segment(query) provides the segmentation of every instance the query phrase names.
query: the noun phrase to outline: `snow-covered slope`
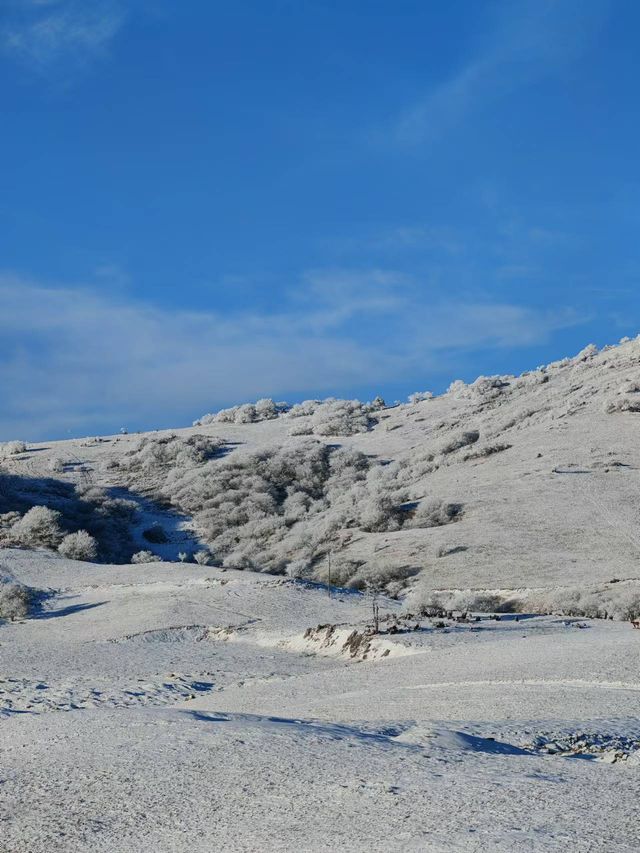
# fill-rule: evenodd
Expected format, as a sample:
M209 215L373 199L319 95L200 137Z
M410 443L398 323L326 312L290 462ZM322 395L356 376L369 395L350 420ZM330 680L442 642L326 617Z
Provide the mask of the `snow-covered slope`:
M326 580L330 550L333 555L333 572L344 584L356 575L356 585L404 579L419 573L421 582L430 587L507 589L586 585L640 576L636 566L640 551L640 535L637 531L640 446L637 440L640 414L632 410L607 412L607 408L640 408L640 343L634 340L596 354L588 347L580 356L519 377L484 378L469 386L454 385L450 392L434 399L374 412L377 423L368 431L348 436L313 436L314 441L361 451L370 457L372 465L392 460L393 481L377 480L375 486L393 496L396 488L404 489L409 501L440 501L462 508L454 523L366 532L361 524L334 507L295 526L305 534L318 528L318 517L333 526L307 562L306 575ZM63 480L72 483L104 485L112 490L124 481L117 464L140 443L140 435L56 442L33 446L25 453L5 458L2 468L20 476ZM203 435L226 442L224 454L209 465L237 464L254 452L274 448L299 449L312 439L288 435L308 418L284 416L248 424L216 423L173 432L179 437ZM206 534L198 544L184 539L190 521L165 512L158 516L147 502L135 528L136 545L175 560L180 550L193 551L206 544ZM154 521L160 523L174 540L162 546L145 544L140 531ZM140 491L159 488L157 475L142 472L126 495L141 504ZM299 539L285 542L281 566L298 557ZM480 434L475 443L442 453L464 434ZM267 546L252 557L252 567L263 570L259 556ZM53 459L61 461L64 473L51 473ZM152 440L168 435L154 432ZM167 498L175 497L169 485Z
M552 595L568 588L634 591L638 577L639 409L640 343L633 341L519 377L484 380L423 402L368 412L368 431L345 435L289 435L310 418L323 425L325 414L285 414L252 423L214 422L175 432L179 440L202 435L225 442L157 443L165 434L54 442L18 449L2 460L5 542L31 526L15 527L29 504L60 506L63 524L105 513L109 524L95 527L96 535L119 535L119 551L149 549L166 561L132 565L73 561L55 552L55 529L51 549L0 549L0 588L34 589L30 615L0 622L0 852L181 851L636 851L640 845L637 804L640 793L640 632L623 621L529 614L420 615L411 604L433 590L484 590L519 596ZM243 485L258 456L264 461L251 487L262 497L288 476L297 513L302 484L315 507L286 528L269 515L250 556L264 548L265 560L298 543L283 574L235 570L236 551L214 555L216 566L176 560L211 546L212 519L170 499L215 481ZM354 452L317 454L319 471L286 471L286 454L303 455L310 441ZM220 504L219 515L236 511Z

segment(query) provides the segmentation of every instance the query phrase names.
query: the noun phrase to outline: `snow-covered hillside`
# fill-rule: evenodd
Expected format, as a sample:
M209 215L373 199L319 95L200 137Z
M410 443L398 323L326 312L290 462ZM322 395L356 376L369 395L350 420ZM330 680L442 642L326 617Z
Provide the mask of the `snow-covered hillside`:
M598 352L589 347L575 358L517 377L482 378L469 386L454 382L448 394L394 407L333 401L287 408L264 403L204 418L194 427L167 432L4 447L0 468L0 850L7 853L63 851L557 851L632 851L640 846L636 806L640 792L640 632L628 623L640 606L638 513L640 465L640 340Z
M365 412L337 404L298 406L288 413L279 408L243 407L192 428L159 433L46 443L4 457L0 471L4 513L40 503L68 512L68 531L94 524L106 559L123 561L136 550L147 550L166 558L209 548L212 559L228 567L249 568L326 581L360 588L385 588L393 593L418 582L432 589L471 588L498 590L595 585L615 579L637 578L640 536L637 532L640 404L640 341L636 340L599 352L589 347L576 357L515 377L481 378L469 386L454 382L447 395L390 408L370 405ZM5 514L4 544L22 544L13 518ZM155 524L161 528L156 542L142 535ZM330 433L313 431L319 424L333 423ZM132 507L136 518L130 523L125 516Z

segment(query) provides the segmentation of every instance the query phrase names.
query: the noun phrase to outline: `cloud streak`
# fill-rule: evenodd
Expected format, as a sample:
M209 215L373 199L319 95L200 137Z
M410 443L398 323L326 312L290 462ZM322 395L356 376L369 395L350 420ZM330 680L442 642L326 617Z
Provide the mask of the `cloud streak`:
M464 121L470 114L484 110L494 102L511 94L520 88L554 73L579 57L587 48L606 17L609 5L608 0L594 0L588 4L575 0L525 0L519 3L502 3L484 47L455 74L402 112L392 125L390 136L393 142L409 146L433 141Z
M125 17L123 9L115 0L24 0L9 4L9 12L0 30L0 47L3 53L32 70L43 73L62 63L70 63L76 67L83 66L107 53L109 45L122 27Z
M383 271L334 273L310 274L283 310L274 314L175 311L87 290L47 286L10 275L0 276L0 440L18 437L27 439L111 431L125 425L131 428L182 424L215 407L267 395L329 393L365 385L374 393L385 382L413 376L425 381L440 370L449 353L459 354L480 347L512 347L541 341L554 330L579 323L581 318L569 310L546 313L516 306L454 301L431 305L415 281L399 289L399 276ZM350 280L343 298L331 282Z

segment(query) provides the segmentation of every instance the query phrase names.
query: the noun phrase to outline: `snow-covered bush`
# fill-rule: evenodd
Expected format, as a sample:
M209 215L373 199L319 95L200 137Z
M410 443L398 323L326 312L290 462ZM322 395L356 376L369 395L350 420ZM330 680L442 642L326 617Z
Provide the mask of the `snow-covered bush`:
M569 587L509 595L502 593L477 590L439 591L430 590L420 583L407 598L407 606L410 611L429 616L439 615L443 611L483 612L494 613L517 612L547 614L583 618L605 618L623 621L640 618L640 583L628 582L591 588Z
M20 584L4 579L0 579L0 619L9 620L22 619L28 615L31 598L31 591L26 587Z
M487 458L488 457L505 451L511 449L512 445L507 443L495 443L493 444L486 444L468 453L463 456L463 461Z
M371 409L356 400L329 400L318 406L311 418L314 435L331 436L349 436L368 431L375 424L375 420L370 415Z
M448 440L440 449L440 453L444 455L450 454L464 447L471 445L478 441L480 434L477 430L466 431L459 434Z
M468 384L459 379L452 382L447 390L446 395L459 400L469 400L479 402L487 402L498 398L503 392L507 388L512 384L514 377L510 375L487 376L479 376L474 382Z
M62 516L60 512L44 506L34 506L14 524L11 531L19 543L28 547L56 548L61 542L64 536L64 532L60 524Z
M132 501L112 497L106 490L91 486L77 487L59 480L24 477L0 473L0 547L57 548L65 536L81 530L87 531L98 543L100 559L111 562L127 562L132 552L130 526L138 506Z
M403 525L406 515L399 506L397 497L394 492L378 489L370 492L360 504L359 509L360 513L359 522L361 529L367 532L388 532L399 530Z
M205 566L212 564L213 558L211 552L207 550L198 550L193 556L194 561L199 565Z
M291 418L305 420L292 425L289 431L290 436L310 435L331 436L348 436L366 432L372 428L377 422L373 414L386 406L385 401L380 397L376 397L372 402L364 404L357 400L341 400L330 398L322 401L314 400L308 400L292 406L287 416Z
M27 450L27 446L24 441L14 440L0 444L0 458L3 458L22 453Z
M608 414L613 414L621 412L640 412L640 396L636 397L630 396L622 396L611 399L605 403L605 412Z
M216 556L225 560L225 565L282 571L290 560L301 556L300 551L314 552L314 535L303 546L292 534L298 522L313 519L330 506L334 484L341 483L348 489L349 483L365 478L368 465L366 457L353 451L335 450L319 442L311 441L300 444L267 449L210 463L190 474L176 471L167 485L167 493L178 507L194 516L199 534L210 546ZM314 534L324 538L319 530Z
M330 577L328 571L328 566L324 563L319 573L319 579L327 584L330 580L332 585L351 589L381 591L396 595L408 579L418 573L419 569L404 565L394 565L382 560L365 561L360 560L339 559L332 563Z
M477 590L438 591L425 588L423 585L418 585L407 598L407 606L410 611L429 617L439 616L446 612L491 613L512 612L515 607L514 602L506 597L490 592Z
M86 530L80 530L64 537L58 548L59 553L66 558L79 561L90 562L96 561L98 554L98 544L94 537L89 534Z
M442 526L448 524L458 519L462 512L462 505L455 503L449 503L439 500L422 500L409 516L402 527L412 529L418 528L422 529Z
M363 405L367 411L372 412L383 410L386 406L385 400L378 394L373 400Z
M174 466L191 467L202 464L217 455L225 443L222 439L196 434L185 438L173 435L144 437L135 448L110 465L110 469L123 472L136 472L150 474L161 473Z
M522 607L532 612L551 613L566 616L593 618L612 618L616 620L628 620L640 618L640 587L637 583L625 584L621 583L588 589L576 587L533 593L526 597Z
M424 391L420 392L414 392L408 396L408 401L413 404L415 404L429 400L433 399L433 393L429 391Z
M233 423L237 424L252 423L274 419L289 410L289 405L285 402L276 402L268 398L263 398L254 403L247 403L221 410L215 413L207 414L193 422L193 426L201 426L216 423Z
M589 360L599 353L599 351L597 346L595 344L591 343L582 350L574 357L573 361L577 363L582 362Z
M313 439L309 439L246 453L233 453L221 459L213 459L194 469L172 468L155 488L156 499L171 502L181 511L192 516L199 536L209 547L212 558L226 566L289 574L294 577L318 578L323 576L325 556L333 549L337 550L360 530L368 532L399 530L403 525L432 526L454 520L459 511L458 505L436 502L405 506L407 495L402 483L407 470L395 465L383 465L350 448L338 448ZM360 582L373 585L377 573L397 582L398 572L372 562L359 574Z
M298 436L309 436L313 435L313 424L307 419L302 420L302 419L293 424L293 425L289 430L289 435L293 437Z
M65 468L64 463L59 457L52 457L48 462L47 467L50 472L55 473L63 473Z
M566 357L549 363L546 367L547 370L558 370L569 366L573 364L573 359Z
M307 400L300 403L292 405L287 415L291 418L305 417L314 414L318 406L322 405L322 400Z
M131 560L131 564L144 564L158 562L162 562L162 558L148 550L141 550L132 555Z
M616 397L610 400L605 403L605 412L611 414L618 412L640 412L640 380L629 380L619 388Z

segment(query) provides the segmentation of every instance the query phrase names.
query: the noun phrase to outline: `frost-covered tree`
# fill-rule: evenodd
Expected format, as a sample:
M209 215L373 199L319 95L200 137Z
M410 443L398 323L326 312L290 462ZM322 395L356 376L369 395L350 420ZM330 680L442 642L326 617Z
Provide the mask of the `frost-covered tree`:
M66 558L79 561L89 562L93 562L97 559L98 553L98 544L95 538L89 534L86 530L80 530L64 537L58 548L59 553Z
M419 392L414 392L408 396L408 401L413 404L415 404L429 400L433 398L433 393L429 391L423 391Z
M205 415L194 421L193 426L207 425L215 423L227 423L238 424L253 423L277 418L290 408L287 402L276 402L269 398L263 398L254 403L247 403L221 410L217 412Z
M31 596L30 590L26 587L20 584L10 581L0 579L0 619L9 620L22 619L28 615Z
M152 552L148 550L142 550L135 553L131 558L131 564L144 564L148 563L161 562L162 558Z
M27 450L27 446L24 441L16 440L5 442L6 443L0 443L0 458L7 457L25 452Z
M35 547L56 548L61 542L64 536L64 532L60 524L62 516L60 512L44 506L34 506L12 526L12 532L20 543L28 547Z

